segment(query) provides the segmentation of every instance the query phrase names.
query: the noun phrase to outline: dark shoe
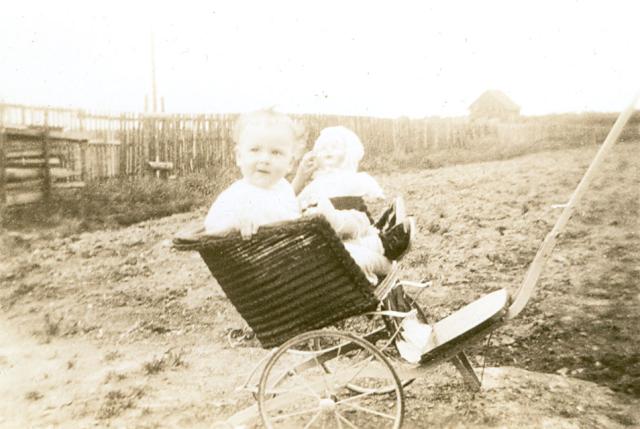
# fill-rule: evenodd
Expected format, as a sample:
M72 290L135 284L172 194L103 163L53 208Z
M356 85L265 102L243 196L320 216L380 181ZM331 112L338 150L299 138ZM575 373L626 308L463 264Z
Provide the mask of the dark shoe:
M391 290L387 296L386 301L389 310L397 311L402 312L409 312L412 308L410 301L406 294L401 286L397 286Z
M417 320L423 323L428 323L428 319L426 314L422 307L418 304L414 298L407 294L402 286L397 286L390 291L384 301L384 309L389 310L403 312L408 312L415 308L417 315Z
M406 218L403 222L388 229L380 233L380 237L384 250L384 256L391 260L397 260L408 248L411 240L412 230L412 226L409 218Z
M387 207L380 217L375 223L374 226L380 231L384 231L395 224L395 204L391 204L388 208Z

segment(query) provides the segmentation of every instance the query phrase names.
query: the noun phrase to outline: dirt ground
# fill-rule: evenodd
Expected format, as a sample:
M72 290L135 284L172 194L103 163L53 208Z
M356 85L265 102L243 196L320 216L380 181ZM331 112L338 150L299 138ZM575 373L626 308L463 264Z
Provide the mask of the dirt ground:
M150 221L122 229L57 238L53 232L1 233L0 290L0 428L38 427L210 427L254 401L249 393L234 390L266 352L250 340L232 348L226 339L229 330L244 325L196 254L173 251L170 238L179 230L198 224L205 214L203 210ZM640 162L637 143L617 144L571 220L543 274L532 301L517 319L494 333L489 343L475 346L469 354L483 376L483 391L471 394L451 365L442 365L406 388L406 428L449 427L615 428L640 426L640 236ZM551 206L566 202L590 162L597 147L533 154L511 160L392 174L378 177L389 195L404 194L410 212L418 218L419 236L409 255L403 261L403 278L433 280L434 285L419 297L433 322L485 293L504 287L515 291L543 238L562 210Z

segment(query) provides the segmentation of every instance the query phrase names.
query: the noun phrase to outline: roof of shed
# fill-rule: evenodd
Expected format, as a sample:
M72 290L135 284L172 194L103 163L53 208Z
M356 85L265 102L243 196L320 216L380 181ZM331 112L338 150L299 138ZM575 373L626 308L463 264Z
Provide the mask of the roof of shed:
M501 91L497 90L487 90L478 97L469 107L470 110L472 110L480 104L497 104L509 110L519 110L521 106L519 106L514 102L505 94Z

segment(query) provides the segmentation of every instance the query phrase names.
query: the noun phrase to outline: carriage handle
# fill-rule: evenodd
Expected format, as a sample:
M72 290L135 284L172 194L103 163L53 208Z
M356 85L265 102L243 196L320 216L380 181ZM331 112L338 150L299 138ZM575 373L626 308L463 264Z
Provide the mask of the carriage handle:
M556 244L557 239L572 215L576 205L589 186L590 182L603 160L607 152L619 137L625 125L635 110L635 106L640 96L640 92L634 96L629 106L620 114L587 170L567 203L563 204L563 210L552 230L548 233L528 269L521 285L515 295L506 315L507 320L515 318L523 310L532 294L544 267L550 256Z

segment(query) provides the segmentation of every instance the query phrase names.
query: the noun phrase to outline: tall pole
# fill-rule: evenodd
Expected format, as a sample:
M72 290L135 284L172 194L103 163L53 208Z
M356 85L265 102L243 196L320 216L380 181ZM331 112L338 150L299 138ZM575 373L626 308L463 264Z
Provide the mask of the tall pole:
M152 31L151 38L151 55L152 87L152 113L156 114L158 110L157 95L156 81L155 68L155 45L154 34ZM159 160L159 143L157 135L157 123L155 117L150 123L152 127L152 137L154 145L155 161L158 162ZM155 172L156 177L159 178L160 174L159 170L156 169Z
M151 38L151 67L152 89L152 112L155 113L157 112L157 98L156 85L155 62L155 49L154 34L152 31Z
M5 183L6 179L5 174L6 167L5 154L5 138L4 115L4 106L0 101L0 207L5 203L6 199Z

